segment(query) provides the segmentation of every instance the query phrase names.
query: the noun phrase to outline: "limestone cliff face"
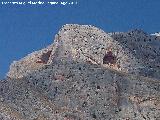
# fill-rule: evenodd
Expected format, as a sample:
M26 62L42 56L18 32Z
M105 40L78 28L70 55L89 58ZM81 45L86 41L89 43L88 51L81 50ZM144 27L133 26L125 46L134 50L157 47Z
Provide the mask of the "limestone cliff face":
M42 50L35 52L20 60L16 62L16 61L11 65L10 70L7 75L8 77L13 78L20 78L24 76L29 72L38 68L46 64L50 64L56 61L64 59L66 61L73 61L71 60L78 61L89 62L114 69L124 72L129 73L134 73L134 74L147 76L148 75L151 77L159 78L158 69L159 71L160 64L159 60L160 56L160 41L158 41L153 37L144 33L143 31L137 30L132 31L125 33L108 33L108 34L101 30L95 27L86 25L69 25L62 26L62 28L59 32L55 37L54 43Z
M160 43L155 36L151 36L139 30L135 30L125 33L121 32L117 33L107 33L95 27L87 25L68 24L63 27L55 37L54 43L43 49L32 53L18 61L13 62L10 67L10 70L7 74L6 80L0 82L0 119L8 120L16 120L20 119L33 120L144 120L156 120L160 119L160 77L159 73L160 61L159 63L160 48L158 45Z

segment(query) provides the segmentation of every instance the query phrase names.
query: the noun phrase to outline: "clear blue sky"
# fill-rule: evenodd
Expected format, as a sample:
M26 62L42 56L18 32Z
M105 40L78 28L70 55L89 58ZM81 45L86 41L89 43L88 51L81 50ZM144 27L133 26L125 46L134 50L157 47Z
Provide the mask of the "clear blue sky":
M90 24L98 27L102 29L107 32L118 31L127 31L132 29L139 28L149 33L153 33L159 31L160 31L160 0L77 0L79 4L71 6L25 6L27 7L21 6L4 6L0 5L0 78L3 78L8 70L10 65L13 60L17 60L36 50L40 49L48 45L53 42L54 35L58 32L62 25L69 23L86 24ZM22 0L25 1L30 1L28 0ZM53 0L47 0L50 1L55 1ZM33 0L31 1L37 1Z

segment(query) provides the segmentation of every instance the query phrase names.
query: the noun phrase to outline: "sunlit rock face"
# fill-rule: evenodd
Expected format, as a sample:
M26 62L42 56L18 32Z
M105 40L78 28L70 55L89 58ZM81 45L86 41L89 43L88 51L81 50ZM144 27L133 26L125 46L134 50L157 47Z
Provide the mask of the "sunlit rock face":
M0 119L9 120L144 120L142 119L151 120L160 120L160 83L158 71L159 61L159 42L155 36L151 36L140 30L134 30L127 32L123 32L107 33L93 26L87 25L68 24L63 26L55 36L54 43L43 49L32 53L21 59L12 63L9 71L7 74L6 80L0 81Z
M53 45L51 43L51 45L41 50L37 51L34 52L19 60L20 61L15 61L10 65L10 69L8 73L7 72L7 77L12 78L16 78L14 79L18 78L16 79L22 78L28 74L29 73L33 71L38 69L46 64L47 64L48 61L51 53L53 49Z
M160 37L160 32L155 32L157 33L151 34L153 36Z
M118 34L111 35L106 33L103 31L95 27L86 25L74 25L70 24L62 27L62 28L56 36L53 44L46 48L33 53L22 59L18 61L13 63L10 67L10 71L8 72L7 76L11 78L21 78L26 75L26 74L32 70L35 70L40 67L46 64L50 64L57 61L62 60L72 61L70 60L79 61L83 61L101 65L127 73L141 74L145 73L146 65L144 62L139 60L141 56L141 54L137 59L134 52L139 52L143 53L146 51L139 49L137 49L137 43L131 39L134 39L136 35L137 37L140 36L145 39L145 36L140 35L133 31L133 35L127 38L120 37L120 35ZM112 53L113 57L114 55L114 60L111 60L105 63L104 58L108 53ZM132 42L128 48L126 43L125 45L121 43L123 41L128 41ZM131 51L130 46L133 48ZM128 34L126 33L121 33L124 34ZM136 44L135 46L133 45Z
M18 61L13 62L10 67L10 71L8 72L7 76L11 78L21 78L27 74L27 73L37 69L47 64L50 64L60 60L70 61L74 60L75 61L82 61L89 62L100 65L104 66L124 72L129 73L157 78L159 78L160 63L159 58L160 60L160 41L151 35L145 33L141 30L133 30L125 33L125 32L106 33L103 31L93 26L72 24L64 25L59 32L55 37L54 43L47 47L41 50L32 53ZM114 56L114 60L108 57L108 62L104 62L105 56L110 53Z

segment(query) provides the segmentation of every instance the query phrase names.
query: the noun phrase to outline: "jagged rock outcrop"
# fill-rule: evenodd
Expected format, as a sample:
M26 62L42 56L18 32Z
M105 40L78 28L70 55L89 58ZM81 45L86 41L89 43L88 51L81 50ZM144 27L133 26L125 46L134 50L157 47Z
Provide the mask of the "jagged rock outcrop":
M9 120L79 120L155 120L160 119L160 84L158 66L160 62L158 61L159 57L159 49L158 45L160 41L157 42L154 36L150 36L140 30L136 30L125 33L107 33L95 27L86 25L64 25L56 36L53 44L41 50L32 53L18 61L16 61L10 66L10 70L7 74L6 80L0 81L0 119ZM157 72L150 74L149 66ZM149 54L147 59L145 58L145 54ZM146 48L149 45L151 49ZM145 67L148 71L144 71Z
M141 64L141 69L140 67L139 72L138 74L149 77L152 77L160 79L160 74L159 76L160 70L160 60L159 62L160 56L160 41L155 38L157 37L150 36L150 35L146 33L141 30L134 30L126 33L112 33L111 36L114 40L119 42L123 47L128 48L131 54L136 58L137 62Z
M40 68L46 64L49 58L48 56L50 55L47 55L51 53L50 52L54 49L53 46L55 45L51 45L41 50L37 51L34 52L30 54L18 61L14 61L10 66L10 70L7 74L7 77L14 78L16 79L17 77L17 79L22 78L28 74L26 73L28 73L37 69Z

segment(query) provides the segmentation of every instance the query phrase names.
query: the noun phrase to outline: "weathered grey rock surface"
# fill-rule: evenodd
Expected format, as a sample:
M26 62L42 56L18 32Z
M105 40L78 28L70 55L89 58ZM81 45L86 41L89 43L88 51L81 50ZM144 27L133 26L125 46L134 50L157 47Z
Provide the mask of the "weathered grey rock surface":
M13 62L10 67L10 69L5 80L0 81L0 120L77 120L160 120L160 73L160 42L157 38L157 36L147 34L140 30L135 30L127 32L107 33L95 27L86 25L69 24L64 26L55 37L54 43L43 49L32 53L18 61Z

